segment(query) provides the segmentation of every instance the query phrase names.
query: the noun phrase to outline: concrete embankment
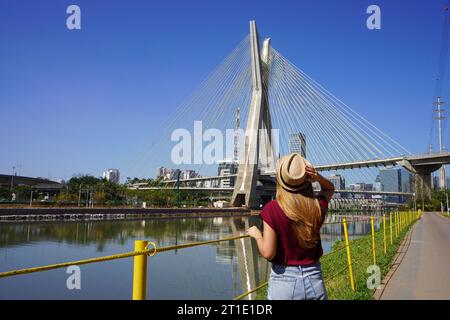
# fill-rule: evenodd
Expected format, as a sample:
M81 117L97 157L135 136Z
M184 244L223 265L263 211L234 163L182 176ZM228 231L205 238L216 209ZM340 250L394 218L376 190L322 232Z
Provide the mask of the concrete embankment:
M164 217L212 217L238 215L247 215L251 214L251 210L244 208L144 208L54 208L0 208L0 221L21 220L54 220L77 219L118 219L141 218Z

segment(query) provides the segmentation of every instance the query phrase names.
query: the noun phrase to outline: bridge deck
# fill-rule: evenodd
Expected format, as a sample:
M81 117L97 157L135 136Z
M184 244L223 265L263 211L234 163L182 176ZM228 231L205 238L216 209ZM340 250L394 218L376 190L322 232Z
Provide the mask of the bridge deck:
M450 250L448 250L450 243L450 219L441 216L437 213L425 213L412 232L410 243L406 247L406 252L398 267L392 277L388 282L381 296L382 300L403 299L450 299L450 278L448 275L448 267L450 264Z

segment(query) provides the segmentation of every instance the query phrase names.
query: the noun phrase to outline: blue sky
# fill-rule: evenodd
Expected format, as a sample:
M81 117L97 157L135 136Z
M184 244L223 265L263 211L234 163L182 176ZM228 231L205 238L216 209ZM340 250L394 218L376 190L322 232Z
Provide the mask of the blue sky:
M43 1L0 0L0 134L1 142L0 173L11 173L13 166L19 167L22 175L67 179L78 173L88 173L98 176L106 168L115 167L125 171L153 137L158 134L159 124L167 119L183 101L248 32L248 21L256 18L261 36L271 36L273 46L291 61L360 114L412 152L419 153L427 151L430 135L431 111L440 46L444 1L363 0L289 1L148 1L47 0ZM366 29L366 9L371 3L381 6L382 29L373 31ZM70 31L66 28L66 9L72 3L81 7L82 30ZM142 176L152 176L159 163L150 163ZM450 86L448 81L443 87L443 96L448 97ZM445 143L449 143L447 126L445 132Z

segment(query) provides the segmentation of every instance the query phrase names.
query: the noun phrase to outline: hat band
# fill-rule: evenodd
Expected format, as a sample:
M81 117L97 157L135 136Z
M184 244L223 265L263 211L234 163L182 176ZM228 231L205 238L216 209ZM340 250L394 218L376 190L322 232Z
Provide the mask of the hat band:
M283 183L282 186L285 185L289 188L297 190L301 190L305 188L308 185L304 182L306 182L306 177L304 180L301 184L297 185L293 185L288 183L283 177L282 170L281 170L283 165L281 165L280 168L279 176Z

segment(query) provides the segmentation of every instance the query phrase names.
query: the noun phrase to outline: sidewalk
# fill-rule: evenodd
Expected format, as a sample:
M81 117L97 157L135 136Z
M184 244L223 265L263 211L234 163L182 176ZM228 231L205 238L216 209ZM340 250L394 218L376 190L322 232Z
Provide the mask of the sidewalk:
M450 219L441 216L437 213L424 213L422 219L417 224L412 231L410 242L406 252L398 267L386 285L380 299L384 300L401 299L450 299Z

